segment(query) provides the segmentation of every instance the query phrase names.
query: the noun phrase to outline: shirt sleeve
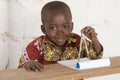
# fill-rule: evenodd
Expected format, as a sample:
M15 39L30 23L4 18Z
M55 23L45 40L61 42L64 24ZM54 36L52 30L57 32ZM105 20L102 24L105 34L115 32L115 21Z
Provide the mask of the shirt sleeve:
M102 57L103 55L103 46L101 45L102 48L99 54L96 53L93 48L92 43L93 42L86 41L88 50L89 51L88 55L87 53L85 45L85 44L84 40L82 43L82 47L81 56L84 57L88 57L88 58L93 60L94 59L98 59Z
M20 67L26 62L32 60L36 60L42 57L42 51L39 46L38 40L36 40L32 42L27 46L22 55L20 58L19 63L19 67Z

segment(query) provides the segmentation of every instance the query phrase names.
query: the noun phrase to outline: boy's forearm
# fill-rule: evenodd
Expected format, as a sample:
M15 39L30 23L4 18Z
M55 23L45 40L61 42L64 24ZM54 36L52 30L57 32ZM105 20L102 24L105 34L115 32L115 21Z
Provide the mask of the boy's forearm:
M99 41L98 40L97 38L96 40L92 42L93 48L97 55L99 55L102 50L102 47Z

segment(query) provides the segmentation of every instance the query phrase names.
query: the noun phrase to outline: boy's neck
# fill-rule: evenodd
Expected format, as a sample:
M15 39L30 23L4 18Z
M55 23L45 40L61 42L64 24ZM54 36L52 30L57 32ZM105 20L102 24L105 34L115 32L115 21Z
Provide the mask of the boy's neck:
M66 44L66 43L62 45L56 45L57 49L58 47L63 53L64 48Z

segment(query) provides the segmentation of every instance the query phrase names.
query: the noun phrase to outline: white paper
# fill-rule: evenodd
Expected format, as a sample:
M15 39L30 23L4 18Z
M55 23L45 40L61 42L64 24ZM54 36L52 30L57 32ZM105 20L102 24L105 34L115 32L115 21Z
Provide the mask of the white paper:
M78 59L70 60L58 61L59 64L63 65L76 70L81 70L90 69L97 68L106 67L110 66L110 59L109 58L105 58L93 60L89 60L88 58L81 58L79 63L80 65L80 69L77 69L76 66L77 62L78 64Z

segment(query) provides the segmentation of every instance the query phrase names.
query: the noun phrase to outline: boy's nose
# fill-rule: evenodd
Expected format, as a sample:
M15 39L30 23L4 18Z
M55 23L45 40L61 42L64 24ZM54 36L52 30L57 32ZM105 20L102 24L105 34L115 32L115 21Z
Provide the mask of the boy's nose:
M59 27L58 30L58 34L62 34L63 32L62 27Z

